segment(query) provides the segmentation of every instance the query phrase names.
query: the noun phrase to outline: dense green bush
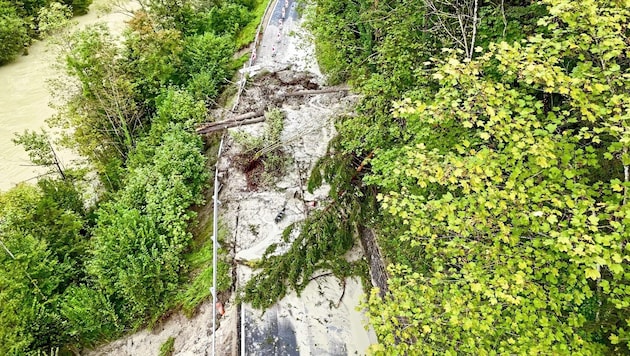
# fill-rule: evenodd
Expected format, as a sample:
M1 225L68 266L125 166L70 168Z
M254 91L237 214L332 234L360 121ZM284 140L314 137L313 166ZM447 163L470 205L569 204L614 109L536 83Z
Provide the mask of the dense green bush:
M0 65L8 62L24 50L29 41L27 29L27 23L19 16L11 3L4 1L0 1Z
M157 99L157 112L153 120L153 126L160 127L167 127L168 123L183 124L186 128L204 122L207 118L207 111L203 101L195 100L189 92L184 90L173 88L167 88Z
M207 24L207 29L218 35L230 34L234 35L252 20L254 15L244 6L232 3L225 3L218 7L214 7L210 9L206 16L207 16L204 20Z
M0 353L8 355L20 355L30 351L62 346L67 340L63 320L58 307L61 295L66 288L82 278L82 261L85 256L86 239L83 230L85 222L83 215L84 209L78 193L69 182L58 180L41 180L38 187L22 185L0 195L0 227L2 247L0 254L0 297L3 307L0 317Z
M185 49L182 56L187 78L189 78L187 88L197 100L208 100L217 96L221 88L227 83L225 79L231 76L229 66L232 54L235 50L233 37L229 35L217 36L212 33L206 33L188 37L185 44Z
M125 38L125 55L127 59L125 71L133 74L133 79L139 98L143 98L148 105L153 105L153 98L160 94L163 87L174 84L179 85L184 79L180 73L182 69L181 56L185 46L184 37L180 31L172 28L156 29L152 26L149 15L138 11L130 22L130 26Z
M64 292L62 301L60 303L60 312L64 320L67 337L67 348L76 349L87 346L89 347L94 346L103 340L109 340L121 333L123 326L120 322L118 316L114 307L107 297L100 290L84 285L73 285Z
M207 178L205 171L205 159L201 153L201 141L196 135L185 131L179 126L171 125L161 139L162 143L157 147L150 163L136 167L131 167L124 186L111 201L103 205L97 212L98 217L91 244L92 256L88 265L88 271L106 295L111 297L124 322L139 321L163 308L168 297L172 297L177 289L183 266L183 253L189 246L192 236L187 230L187 222L195 215L187 208L192 204L200 202L202 190Z

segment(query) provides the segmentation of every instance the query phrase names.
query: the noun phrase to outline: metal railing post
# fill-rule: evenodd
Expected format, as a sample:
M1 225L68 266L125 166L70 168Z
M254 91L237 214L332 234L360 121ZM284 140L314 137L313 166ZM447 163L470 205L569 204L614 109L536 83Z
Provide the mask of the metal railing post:
M218 245L217 241L218 231L218 211L219 199L218 201L219 183L218 177L219 169L219 160L220 160L223 143L223 139L222 137L219 147L215 169L213 203L213 237L212 235L213 243L213 285L211 291L213 295L213 302L212 306L213 310L213 320L212 327L213 325L212 336L212 355L216 356L216 331L217 293L217 253Z

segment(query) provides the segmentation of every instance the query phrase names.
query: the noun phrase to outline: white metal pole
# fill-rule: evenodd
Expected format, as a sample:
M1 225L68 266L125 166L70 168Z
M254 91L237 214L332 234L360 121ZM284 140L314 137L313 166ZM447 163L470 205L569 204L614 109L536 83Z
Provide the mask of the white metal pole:
M246 354L246 344L245 325L245 308L244 304L241 304L241 356L247 355Z
M213 299L213 318L212 323L213 327L212 334L212 355L216 356L216 319L217 291L217 251L218 245L217 241L218 231L218 207L219 199L218 201L219 183L218 176L219 170L218 166L223 144L223 137L219 147L217 158L217 162L215 166L214 192L213 199L214 199L213 206L213 237L212 235L213 243L213 285L212 289Z

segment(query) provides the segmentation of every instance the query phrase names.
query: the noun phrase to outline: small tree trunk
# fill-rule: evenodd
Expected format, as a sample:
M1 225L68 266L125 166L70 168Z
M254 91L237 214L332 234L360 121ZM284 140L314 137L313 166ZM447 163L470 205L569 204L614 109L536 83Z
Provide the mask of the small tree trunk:
M470 44L469 57L467 58L472 59L474 52L475 44L477 28L477 24L478 20L477 16L478 10L478 0L474 0L473 17L472 30L472 34Z
M63 180L66 180L66 176L62 167L59 159L57 154L49 140L48 144L53 155L54 163L58 172Z

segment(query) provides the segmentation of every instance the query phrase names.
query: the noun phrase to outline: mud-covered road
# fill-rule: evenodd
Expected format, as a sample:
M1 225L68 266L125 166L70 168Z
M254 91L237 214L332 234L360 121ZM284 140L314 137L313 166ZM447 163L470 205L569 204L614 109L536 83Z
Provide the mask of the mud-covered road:
M236 291L225 304L225 314L221 317L217 334L217 355L364 355L368 346L376 341L374 333L365 329L366 321L362 313L356 310L364 291L358 279L347 279L345 283L331 276L316 277L299 296L292 292L264 313L243 304L241 312L235 302L236 294L255 272L246 263L260 258L270 244L280 243L282 250L282 232L289 224L303 220L307 214L306 201L322 207L327 199L327 188L323 187L312 194L306 193L306 181L317 159L325 154L328 142L335 134L333 118L352 109L357 97L344 91L283 99L282 93L315 87L324 87L325 81L316 64L313 45L302 28L294 0L277 0L270 15L252 66L243 73L255 79L259 73L273 73L258 77L244 89L234 110L237 114L277 106L284 114L284 126L279 143L290 164L286 175L278 179L272 187L252 189L243 173L237 168L236 159L242 149L232 137L235 132L242 131L258 136L264 129L265 122L229 129L218 166L221 183L219 223L228 233L226 245L231 251L227 259L234 262ZM195 316L189 319L178 313L173 315L153 331L144 330L93 351L92 355L157 355L161 344L171 337L175 337L175 355L212 355L212 301L203 304ZM349 259L363 258L361 249L357 246L348 255ZM235 115L224 109L217 109L213 115L218 118ZM285 215L278 223L274 219L284 207Z

